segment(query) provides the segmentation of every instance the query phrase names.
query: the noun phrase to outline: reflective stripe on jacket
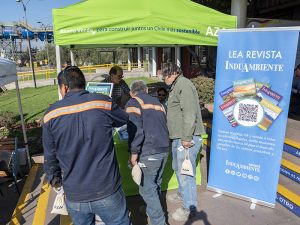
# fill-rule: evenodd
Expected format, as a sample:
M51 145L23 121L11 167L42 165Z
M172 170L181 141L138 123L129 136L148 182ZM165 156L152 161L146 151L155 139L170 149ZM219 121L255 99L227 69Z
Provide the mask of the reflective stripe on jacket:
M129 142L128 142L131 153L136 153L144 156L156 154L168 151L169 142L167 126L166 121L166 116L164 108L157 99L144 92L140 92L126 104L126 111L129 115L129 122L127 127L129 136Z
M122 126L128 122L128 115L112 102L110 97L99 94L93 94L84 90L75 92L68 92L64 98L51 106L47 111L44 117L43 134L44 155L45 159L44 168L49 182L56 176L63 174L63 185L67 198L72 201L79 202L86 202L104 198L114 193L121 185L119 170L117 161L115 157L112 130L114 126Z

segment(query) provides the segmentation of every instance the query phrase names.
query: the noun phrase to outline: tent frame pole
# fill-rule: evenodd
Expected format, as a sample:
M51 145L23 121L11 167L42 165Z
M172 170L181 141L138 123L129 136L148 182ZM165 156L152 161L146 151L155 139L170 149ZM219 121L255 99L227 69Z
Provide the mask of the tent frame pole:
M138 68L141 68L141 47L139 47L137 48L138 56Z
M61 60L60 47L61 46L57 45L55 47L56 52L55 50L56 55L56 59L57 71L57 75L61 70Z
M152 76L155 77L157 76L157 56L156 47L152 47Z
M71 64L72 66L76 66L74 56L73 50L70 49L70 54Z
M61 58L60 47L61 46L57 45L55 47L56 52L55 50L56 56L56 60L57 72L57 76L61 71ZM58 96L60 101L62 98L61 94L60 93L59 84L58 87Z
M132 61L131 48L129 48L127 49L128 53L128 71L130 72L132 69L131 65Z
M177 46L175 48L175 62L178 67L181 67L181 47Z
M22 106L21 101L20 92L19 87L18 80L15 81L16 90L18 101L19 111L21 119L22 129L23 135L25 146L25 147L27 158L29 170L30 170L31 166L31 161L29 151L28 141L26 132L25 123L24 119Z

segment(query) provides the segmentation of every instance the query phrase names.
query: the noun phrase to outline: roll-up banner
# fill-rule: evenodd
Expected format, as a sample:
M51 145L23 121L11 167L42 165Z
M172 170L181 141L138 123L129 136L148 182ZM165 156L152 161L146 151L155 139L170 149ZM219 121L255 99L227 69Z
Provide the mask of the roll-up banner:
M216 81L214 103L214 109L208 189L268 206L273 207L275 206L277 188L289 106L294 68L300 28L296 29L270 29L248 29L220 31L218 49Z

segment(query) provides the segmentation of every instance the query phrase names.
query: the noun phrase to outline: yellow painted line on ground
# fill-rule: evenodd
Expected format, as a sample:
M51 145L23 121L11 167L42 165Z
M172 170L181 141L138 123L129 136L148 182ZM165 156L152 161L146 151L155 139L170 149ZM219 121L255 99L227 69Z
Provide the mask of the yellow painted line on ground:
M46 178L43 183L43 184L39 198L35 213L32 225L40 225L45 223L46 216L48 203L49 199L50 192L51 188L47 181L46 182Z
M300 174L300 167L297 165L285 159L282 159L281 161L281 165L299 174Z
M277 192L281 195L285 197L297 205L300 206L300 196L289 190L283 186L279 184L278 183L278 187Z
M9 224L10 225L19 225L24 223L25 222L21 220L22 218L22 211L24 208L26 204L29 199L33 184L35 180L36 176L39 166L38 164L34 164L31 169L29 174L24 185L21 195L19 198L17 205L12 215L12 218Z
M300 143L296 141L292 140L288 138L285 138L285 139L284 143L298 149L300 149Z
M60 218L60 225L72 225L72 222L70 216L61 215Z

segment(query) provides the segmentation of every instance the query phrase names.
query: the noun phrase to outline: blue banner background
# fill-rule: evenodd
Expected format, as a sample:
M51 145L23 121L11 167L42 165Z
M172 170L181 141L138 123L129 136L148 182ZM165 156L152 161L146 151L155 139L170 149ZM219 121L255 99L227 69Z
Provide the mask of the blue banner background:
M208 187L218 189L241 196L258 200L270 204L275 204L277 187L283 146L291 91L291 87L299 35L299 31L248 31L243 32L220 32L219 37L216 80L214 104L214 112L212 134L212 140ZM283 96L278 105L282 111L266 132L257 126L250 127L240 126L232 127L219 107L224 102L219 93L224 90L233 85L233 81L240 80L253 78L257 81L269 84L271 89ZM226 70L226 61L233 63L262 64L283 64L283 71L255 71L243 72L240 70ZM246 58L246 51L280 51L282 57L275 58ZM232 58L232 51L242 52L243 57ZM258 142L249 147L249 140Z

